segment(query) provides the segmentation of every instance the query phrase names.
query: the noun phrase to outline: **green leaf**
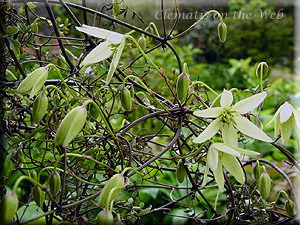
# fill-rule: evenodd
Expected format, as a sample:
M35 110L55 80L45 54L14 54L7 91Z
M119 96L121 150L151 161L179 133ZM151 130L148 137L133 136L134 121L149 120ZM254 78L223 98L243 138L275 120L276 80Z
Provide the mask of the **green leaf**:
M13 51L15 55L19 55L20 53L20 48L21 46L19 42L15 40L9 38L9 48Z
M16 27L13 27L9 26L7 27L6 28L6 34L15 34L20 30Z

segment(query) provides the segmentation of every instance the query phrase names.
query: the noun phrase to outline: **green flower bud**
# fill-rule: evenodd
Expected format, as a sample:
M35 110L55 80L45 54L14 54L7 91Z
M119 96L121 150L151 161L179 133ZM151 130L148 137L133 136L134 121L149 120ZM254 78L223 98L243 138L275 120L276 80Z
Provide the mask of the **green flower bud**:
M218 35L221 42L225 42L227 35L227 27L225 23L221 22L220 22L218 26Z
M87 116L87 112L86 108L82 106L78 106L70 111L65 117L61 123L57 131L54 142L55 142L55 145L61 145L64 147L66 147L81 130L83 127L85 123Z
M124 178L122 174L116 174L110 178L102 190L100 194L98 204L101 208L105 208L107 204L107 201L111 201L109 203L112 201L116 200L116 199L121 191L121 188L124 187ZM119 189L114 189L110 199L108 199L108 196L110 192L113 188L117 188Z
M121 103L123 108L127 111L131 110L132 106L132 101L131 97L130 92L126 87L125 89L121 90L120 97Z
M286 201L285 204L285 208L288 215L292 217L293 216L295 215L295 203L291 200L290 199Z
M12 221L15 213L16 213L18 206L18 198L16 194L14 193L10 193L5 195L4 196L0 203L0 224L5 225L9 225Z
M186 175L186 172L181 160L178 162L178 168L176 170L176 177L179 183L183 183Z
M271 188L271 182L269 174L265 172L263 172L260 177L259 182L259 190L261 195L263 199L265 199L269 196Z
M38 186L35 185L32 190L32 195L34 200L39 207L41 207L45 199L45 192L41 190Z
M261 77L262 79L265 78L268 72L268 66L266 62L260 62L258 65L257 69L256 70L256 75L259 79Z
M146 39L143 35L138 39L138 43L144 52L146 49Z
M101 211L98 215L96 219L96 225L113 225L113 217L112 213L108 210L104 210L102 211Z
M187 94L189 87L190 80L189 75L185 73L181 73L178 78L177 81L177 92L178 100L179 98L180 102L184 102L187 95Z
M45 94L41 94L37 96L33 103L32 115L34 123L37 124L39 123L46 113L48 106L48 100Z
M50 192L52 196L56 196L59 192L61 185L61 179L58 173L57 172L53 172L55 173L50 174L49 179L49 186Z
M35 170L31 170L29 174L30 177L36 181L37 181L37 172Z
M261 175L262 169L262 168L259 164L258 162L255 167L253 169L254 178L258 181L259 181Z
M131 97L132 99L134 96L134 88L132 84L128 89L129 89Z
M42 87L45 83L47 79L48 75L48 69L44 67L41 67L35 70L26 77L19 86L16 91L17 93L22 94L26 94L30 93L30 98L31 98L36 95L36 94Z

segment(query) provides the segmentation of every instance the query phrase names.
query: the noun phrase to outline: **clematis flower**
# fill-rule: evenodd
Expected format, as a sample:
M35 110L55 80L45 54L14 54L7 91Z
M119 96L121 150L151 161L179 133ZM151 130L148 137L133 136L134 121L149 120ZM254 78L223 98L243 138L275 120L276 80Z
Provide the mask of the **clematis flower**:
M269 137L249 120L241 115L247 113L251 111L255 108L263 101L267 94L264 92L257 94L242 100L231 106L233 99L232 93L230 91L224 90L220 98L218 95L217 99L221 98L220 99L220 107L212 107L208 109L197 111L194 112L194 115L205 118L217 118L192 142L196 143L200 143L204 142L212 137L221 129L223 137L225 143L233 146L237 146L237 134L234 128L236 128L241 132L253 138L267 142L272 142L272 139Z
M206 181L209 168L211 169L213 173L220 192L223 192L224 186L223 166L232 174L239 183L243 184L245 181L245 177L241 166L237 158L242 154L253 155L259 155L259 153L252 151L247 150L232 146L224 143L219 143L215 142L210 145L207 155L207 161L203 181L202 186L206 185Z
M119 34L119 33L103 29L86 25L82 25L82 27L76 27L77 30L85 33L95 37L101 38L106 40L93 49L85 58L81 64L84 66L87 65L99 62L108 58L113 54L113 58L107 75L106 81L106 85L110 84L111 79L120 59L122 53L125 45L125 35Z
M274 136L277 137L279 133L281 133L282 139L282 143L285 144L288 140L290 138L292 131L293 126L295 130L296 131L298 136L300 137L300 119L299 115L292 105L287 102L284 103L284 104L279 107L274 116L268 124L268 125L274 121L275 121L275 127Z

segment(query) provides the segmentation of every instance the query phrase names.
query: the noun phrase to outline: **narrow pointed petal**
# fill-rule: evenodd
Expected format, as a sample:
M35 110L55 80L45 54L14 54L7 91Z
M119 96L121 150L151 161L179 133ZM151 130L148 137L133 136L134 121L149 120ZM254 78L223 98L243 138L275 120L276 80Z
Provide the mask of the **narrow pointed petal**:
M232 110L237 112L239 114L244 114L251 111L257 107L265 98L267 95L266 91L261 93L257 94L242 100L235 104L232 108Z
M221 99L222 93L220 94L215 98L210 107L221 107L220 101Z
M233 149L241 154L252 155L260 155L260 153L253 151L248 150L240 148L226 144L223 145L225 145L232 148Z
M216 118L222 113L223 109L220 107L216 107L214 108L210 108L203 110L193 112L194 115L197 116L205 118Z
M108 45L111 45L112 44L106 41L100 44L91 51L85 58L82 63L83 66L99 62L103 60L108 58L109 57L113 54L113 49Z
M223 192L224 188L224 177L222 168L222 164L221 160L219 160L218 165L218 167L216 171L213 171L214 176L217 184L220 191L221 192Z
M230 145L238 147L238 140L236 131L232 123L224 123L222 128L222 132L223 142Z
M239 158L240 154L240 153L232 148L231 146L223 144L224 143L218 143L216 142L212 144L215 149L219 151L223 151L222 152L236 156L238 156Z
M281 128L280 118L281 117L277 116L275 121L274 136L275 138L279 135Z
M192 141L195 143L200 143L204 142L214 136L218 131L221 127L220 122L220 118L217 118L194 140Z
M297 133L298 137L300 137L300 118L298 113L293 107L292 109L294 118L293 121L293 126L295 130Z
M267 125L268 127L278 116L279 118L279 114L284 106L284 104L280 106L273 117L269 122Z
M223 154L222 159L222 164L224 165L225 169L229 171L229 173L233 175L238 182L242 184L245 182L245 178L243 170L242 170L241 166L236 157L228 154Z
M114 55L108 72L106 80L106 84L107 86L110 82L112 78L114 72L118 64L124 48L125 44L125 39L121 42L120 46L119 46L117 51Z
M271 138L267 136L267 135L251 122L247 119L243 117L241 117L235 116L234 119L235 120L237 129L243 133L251 137L262 141L269 142L273 142Z
M233 98L232 94L231 92L224 89L224 90L221 97L220 104L221 102L221 107L224 108L230 108L228 107L232 104Z
M114 34L112 34L107 37L107 39L110 43L115 44L119 44L123 41L125 40L124 35L116 33Z
M206 165L203 179L201 186L202 187L204 187L207 182L206 182L209 169L209 167L207 163Z
M283 145L286 144L290 137L292 132L292 121L290 118L289 120L281 124L281 129L282 127L281 131L282 141Z
M82 27L75 27L77 30L90 35L94 37L103 38L101 39L106 39L107 37L108 36L112 34L118 34L118 33L104 29L96 27L86 25L82 25ZM120 33L119 35L121 35Z
M291 116L293 112L292 110L292 106L287 102L286 103L285 101L284 106L281 111L280 114L280 123L285 123Z
M217 149L216 151L212 145L211 145L208 151L207 156L207 161L209 168L211 168L212 171L216 171L218 166L218 161L219 155Z

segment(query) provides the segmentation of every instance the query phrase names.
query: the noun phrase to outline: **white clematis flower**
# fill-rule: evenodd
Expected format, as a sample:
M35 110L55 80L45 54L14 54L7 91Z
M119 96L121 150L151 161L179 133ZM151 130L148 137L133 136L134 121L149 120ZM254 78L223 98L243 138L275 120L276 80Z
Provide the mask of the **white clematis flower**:
M106 80L106 85L110 84L111 79L120 59L122 53L125 45L125 35L120 34L116 32L111 31L100 28L90 26L86 25L82 25L82 27L76 27L77 30L85 33L95 37L101 38L107 40L100 44L89 53L85 58L81 64L84 66L87 65L99 62L108 58L113 54L113 58L109 69Z
M223 166L232 174L239 183L243 184L245 181L245 177L241 166L237 158L242 154L253 155L259 155L259 153L252 151L247 150L232 146L227 144L214 142L210 146L207 155L207 162L204 175L202 186L206 185L206 181L209 168L211 169L213 173L220 192L223 192L224 186Z
M243 133L253 138L267 142L272 142L272 139L251 122L247 119L240 115L247 113L251 111L255 108L263 101L267 94L264 92L257 94L242 100L231 106L233 99L232 93L230 91L224 90L221 95L220 102L221 107L214 107L207 109L194 112L194 115L205 118L217 118L192 142L196 143L200 143L204 142L212 137L221 129L223 137L225 143L230 145L237 146L237 134L234 128L236 128Z
M275 127L274 136L277 137L279 133L281 133L282 139L282 143L285 144L290 138L292 131L293 126L295 130L296 131L298 136L300 137L300 119L299 115L292 105L287 102L284 103L284 104L279 107L274 116L268 124L268 125L274 121L275 121Z

